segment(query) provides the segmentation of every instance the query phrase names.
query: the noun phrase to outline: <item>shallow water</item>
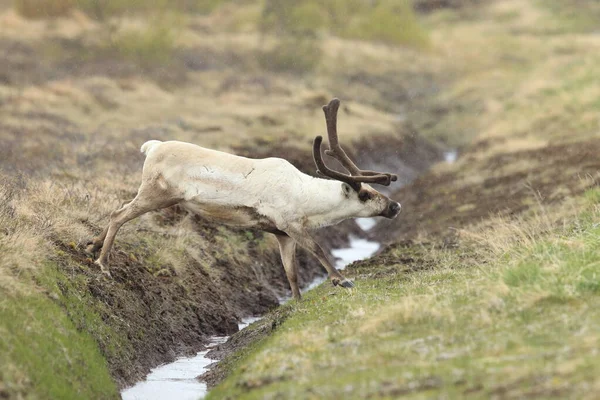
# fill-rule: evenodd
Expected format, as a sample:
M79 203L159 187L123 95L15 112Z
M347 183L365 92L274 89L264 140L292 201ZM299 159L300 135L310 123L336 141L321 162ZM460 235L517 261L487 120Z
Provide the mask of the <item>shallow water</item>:
M444 154L444 158L446 163L455 163L458 157L458 151L456 150L449 150L451 151L446 151Z
M363 239L350 236L350 247L332 250L332 254L336 259L336 269L343 270L346 266L355 261L362 260L371 256L379 249L380 245L379 243Z
M227 341L228 337L213 337L207 349L191 357L181 358L171 363L160 366L152 370L146 379L121 392L123 400L168 400L172 399L183 400L193 400L202 399L207 393L207 385L195 379L207 371L207 366L216 361L205 357L209 350L214 346ZM331 252L336 259L336 268L342 270L350 263L367 258L376 252L381 247L378 243L350 236L349 240L350 244L349 248L336 249ZM305 292L317 286L326 280L326 277L318 277L302 291ZM363 219L359 225L367 231L375 225L367 219ZM260 318L252 317L244 320L239 326L240 330ZM279 299L283 303L291 298Z
M207 385L195 379L207 371L206 367L216 360L204 357L212 347L228 340L227 336L221 337L213 337L207 349L198 353L192 357L181 358L171 363L160 366L152 370L150 374L146 377L144 381L139 382L133 386L122 391L121 394L123 400L168 400L172 399L183 400L195 400L203 398L207 392ZM245 319L239 326L240 330L244 328L260 318L253 317Z

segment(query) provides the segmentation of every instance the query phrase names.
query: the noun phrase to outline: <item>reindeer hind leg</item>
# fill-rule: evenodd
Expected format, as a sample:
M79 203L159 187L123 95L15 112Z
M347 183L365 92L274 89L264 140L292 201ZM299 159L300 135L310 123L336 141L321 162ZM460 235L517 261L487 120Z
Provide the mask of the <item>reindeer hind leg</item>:
M112 213L110 219L103 242L100 255L96 262L100 267L103 273L110 276L108 265L108 256L113 245L116 234L123 224L148 212L171 206L179 201L167 196L162 196L151 191L147 191L142 187L135 198L129 203Z
M107 234L110 226L110 224L107 224L103 231L91 241L87 243L86 252L87 253L92 256L95 256L98 251L102 248ZM129 200L122 203L119 209L114 212L113 213L122 211L124 207L134 200Z

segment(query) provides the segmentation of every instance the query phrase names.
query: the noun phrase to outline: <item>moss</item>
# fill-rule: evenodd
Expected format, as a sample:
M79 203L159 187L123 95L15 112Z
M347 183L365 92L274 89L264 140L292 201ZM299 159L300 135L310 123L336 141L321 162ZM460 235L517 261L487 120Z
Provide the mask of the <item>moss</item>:
M56 303L62 307L66 316L77 329L90 335L96 340L106 358L113 359L125 358L132 353L129 342L124 334L115 329L109 321L105 321L105 316L111 314L109 306L91 295L88 285L90 279L95 279L82 274L65 275L64 271L54 262L46 262L43 271L36 278L40 285L56 297Z
M0 363L3 367L0 372L0 395L10 398L18 398L22 396L34 399L79 399L83 398L106 399L119 398L119 394L115 385L111 378L106 362L102 355L94 338L85 330L78 328L64 312L60 305L40 293L26 296L5 297L0 303L0 318L3 322L0 334Z

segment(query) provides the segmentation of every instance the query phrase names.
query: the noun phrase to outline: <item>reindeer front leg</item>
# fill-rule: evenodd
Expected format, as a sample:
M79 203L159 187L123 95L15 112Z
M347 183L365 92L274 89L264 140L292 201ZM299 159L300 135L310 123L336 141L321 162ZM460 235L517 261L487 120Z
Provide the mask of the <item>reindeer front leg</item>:
M299 300L301 299L301 294L298 285L298 281L297 266L295 257L296 245L296 241L287 235L276 235L279 245L282 262L291 288L292 294L294 299Z
M299 230L289 230L285 232L303 247L312 253L317 258L327 271L329 278L334 286L340 285L345 288L351 288L355 286L351 281L347 279L336 269L326 253L310 233L305 230L297 229Z

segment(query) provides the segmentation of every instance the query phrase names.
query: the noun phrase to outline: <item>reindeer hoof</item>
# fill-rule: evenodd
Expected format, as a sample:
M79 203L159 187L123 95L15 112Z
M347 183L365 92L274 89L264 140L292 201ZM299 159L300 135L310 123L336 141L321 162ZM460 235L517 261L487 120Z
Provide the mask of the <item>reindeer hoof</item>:
M108 268L103 265L100 261L101 260L98 260L94 263L100 267L102 273L107 277L112 279L112 276Z
M100 248L101 247L96 246L94 242L93 241L89 241L91 242L86 243L86 247L84 251L87 255L93 256L97 255L96 254Z
M344 281L339 282L339 285L345 288L352 288L354 287L354 283L351 281L347 279L342 280Z
M338 285L345 288L353 288L354 286L353 282L345 278L341 280L337 278L333 278L332 280L332 284L335 286L339 286Z

